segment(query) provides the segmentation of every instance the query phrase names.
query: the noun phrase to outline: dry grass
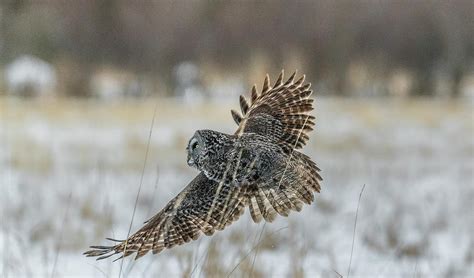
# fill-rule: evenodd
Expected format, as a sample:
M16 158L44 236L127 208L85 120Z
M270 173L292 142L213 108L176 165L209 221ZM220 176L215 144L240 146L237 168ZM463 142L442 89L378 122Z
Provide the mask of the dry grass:
M336 276L335 271L343 274L348 266L355 209L361 184L368 184L359 213L352 274L361 276L391 274L395 276L412 276L415 265L418 275L468 275L472 265L472 237L468 233L466 208L473 195L472 188L474 146L469 138L473 136L472 106L469 102L438 100L352 100L319 98L316 105L317 126L306 152L323 168L323 192L317 196L315 205L268 225L258 246L258 255L253 265L255 241L262 228L252 224L247 214L225 231L156 256L146 256L131 267L124 263L124 270L131 276L156 275L225 277L236 267L231 277L282 275L294 277ZM16 275L49 274L54 260L54 247L62 233L63 238L56 272L58 276L70 274L117 276L119 264L107 262L95 263L78 255L90 244L100 243L106 235L122 239L126 234L147 147L147 138L154 105L159 104L144 177L143 192L139 200L133 230L179 191L196 173L185 165L185 144L196 128L209 128L230 132L236 128L228 111L237 102L188 105L169 99L108 103L62 99L50 101L8 99L0 98L0 141L5 148L0 149L0 180L5 199L2 203L2 243L7 239L10 244L2 254L3 268ZM62 221L66 205L71 205L66 226ZM455 260L449 260L450 250L457 250ZM456 237L452 238L453 226L457 226ZM158 165L160 178L155 187ZM279 228L290 225L288 229L276 232ZM464 243L457 246L458 239Z

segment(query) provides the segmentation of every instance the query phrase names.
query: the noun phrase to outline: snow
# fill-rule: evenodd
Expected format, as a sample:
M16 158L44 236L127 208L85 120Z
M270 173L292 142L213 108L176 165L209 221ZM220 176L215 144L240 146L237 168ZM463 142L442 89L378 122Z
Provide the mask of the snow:
M322 169L323 184L314 204L286 218L280 217L265 226L253 268L254 252L246 256L256 244L264 224L253 224L247 212L226 230L156 255L148 255L135 262L131 259L124 260L122 273L130 277L181 276L226 276L240 262L232 275L236 277L254 275L294 277L298 272L307 277L338 277L337 273L346 276L351 253L355 214L362 185L366 185L360 204L351 268L351 277L474 277L474 271L474 181L474 153L472 103L431 101L347 100L317 98L317 126L304 152L313 158ZM124 238L127 234L139 185L155 101L147 100L146 106L126 102L120 105L129 110L126 116L114 114L121 110L104 106L98 117L89 116L95 108L91 103L58 103L55 113L27 102L10 102L0 113L0 176L1 191L0 268L3 276L52 276L53 270L56 277L69 276L105 277L118 276L121 262L97 261L80 255L91 245L106 244L105 237ZM152 135L142 188L133 223L132 232L137 229L190 181L197 172L186 166L184 149L187 140L198 126L228 131L235 127L224 103L212 104L191 108L178 102L164 102L160 104Z
M26 90L32 90L33 93L42 94L46 93L52 90L56 84L56 71L53 66L37 57L29 55L24 55L17 58L5 67L5 75L4 77L9 91L15 93L22 93Z

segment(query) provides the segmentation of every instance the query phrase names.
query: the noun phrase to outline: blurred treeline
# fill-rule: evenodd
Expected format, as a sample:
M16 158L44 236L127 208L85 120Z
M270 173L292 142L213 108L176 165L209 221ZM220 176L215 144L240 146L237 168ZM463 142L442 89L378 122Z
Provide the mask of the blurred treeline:
M308 74L314 82L328 94L347 95L443 95L458 96L466 83L471 84L474 64L474 5L472 0L440 1L206 1L170 1L80 0L76 1L58 0L5 0L0 7L0 66L4 68L19 55L29 54L40 58L55 66L60 95L91 96L91 80L99 73L108 72L122 79L137 79L154 93L172 94L178 85L173 73L176 66L186 61L198 67L201 85L210 79L225 80L227 76L239 76L246 88L248 82L260 82L265 71L275 75L283 68L290 71L296 68Z

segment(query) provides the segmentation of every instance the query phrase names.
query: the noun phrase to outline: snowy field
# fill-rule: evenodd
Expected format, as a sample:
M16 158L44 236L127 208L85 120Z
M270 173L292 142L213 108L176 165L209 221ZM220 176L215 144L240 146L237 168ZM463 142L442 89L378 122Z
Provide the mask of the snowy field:
M237 108L237 100L194 105L161 99L108 103L89 101L56 100L51 102L2 98L0 102L0 206L1 216L0 239L0 272L3 277L117 277L120 271L124 277L332 277L347 276L352 247L351 277L474 277L474 124L473 117L474 105L471 101L367 99L350 100L318 98L316 104L317 125L308 145L303 151L315 160L322 170L323 182L321 192L312 206L305 206L301 213L293 213L287 218L280 217L271 224L253 224L247 211L235 224L211 237L201 237L198 241L134 261L131 257L114 263L110 260L96 261L81 254L91 245L106 244L105 237L124 239L128 231L143 169L144 175L132 228L133 232L187 184L198 173L186 165L185 145L196 129L209 128L231 133L236 129L229 112L230 107ZM364 184L365 188L361 197L354 242L352 246L354 224L359 195ZM155 104L157 109L150 140L148 160L144 164Z

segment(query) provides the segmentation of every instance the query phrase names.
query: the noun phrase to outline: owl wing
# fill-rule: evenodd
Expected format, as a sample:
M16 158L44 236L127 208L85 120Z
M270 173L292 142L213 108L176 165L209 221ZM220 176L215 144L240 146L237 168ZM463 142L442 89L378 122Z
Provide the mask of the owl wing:
M288 216L291 210L301 211L303 204L311 204L314 199L314 192L320 192L320 182L323 180L319 174L320 169L316 165L309 157L297 151L293 151L292 154L287 156L287 160L284 163L274 162L276 170L271 172L271 177L260 178L248 185L246 195L248 199L250 214L254 222L260 222L262 218L269 222L273 221L277 214L284 216Z
M296 72L287 80L283 82L284 72L282 71L272 88L270 85L269 75L266 76L261 93L257 92L256 86L253 86L251 93L251 99L250 103L246 100L244 96L240 96L240 104L242 115L234 110L231 111L234 120L239 126L235 134L239 136L245 133L256 133L265 136L281 146L285 151L290 152L294 149L302 148L306 143L309 138L307 133L313 129L315 117L308 113L313 110L313 99L309 98L312 92L310 83L304 84L305 75L295 81Z
M221 230L239 218L244 211L248 199L244 197L245 188L216 182L209 179L201 172L188 186L173 199L158 213L146 222L144 226L127 239L113 246L91 246L91 250L83 254L87 256L99 256L98 260L106 258L116 254L122 254L117 259L136 253L135 260L151 251L155 254L166 248L170 248L196 239L200 236L201 232L207 235L211 235L217 230Z

